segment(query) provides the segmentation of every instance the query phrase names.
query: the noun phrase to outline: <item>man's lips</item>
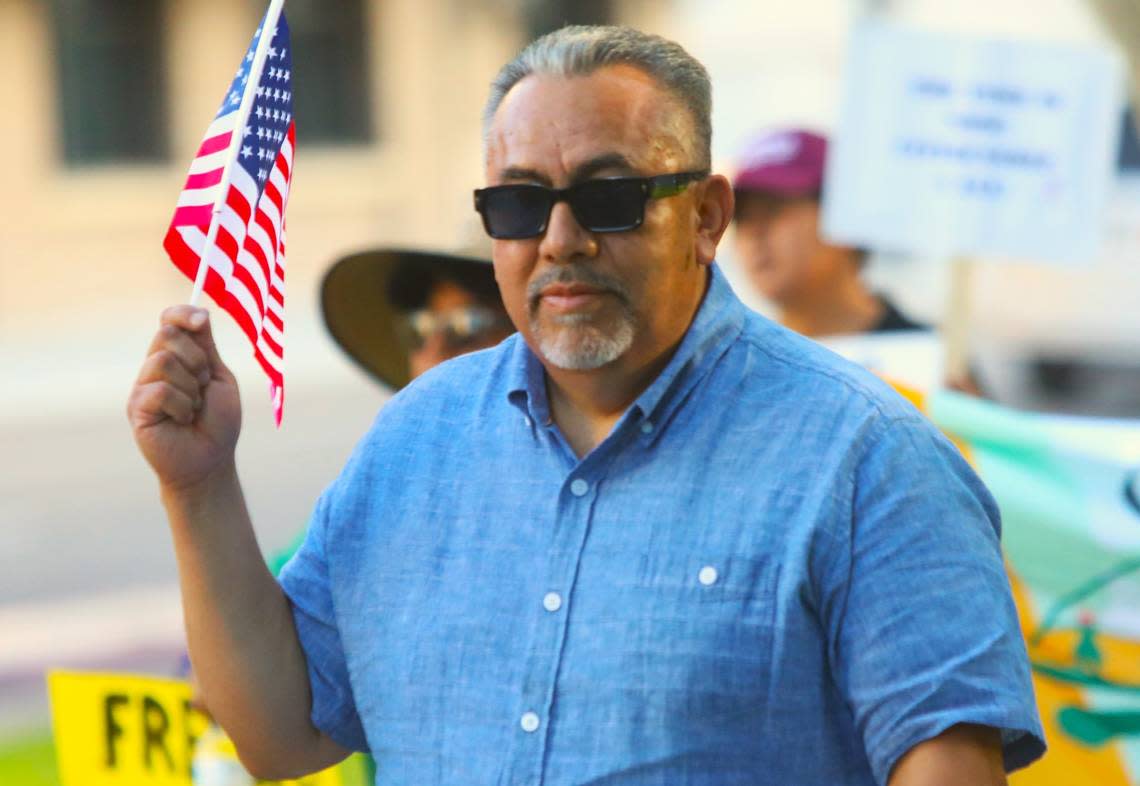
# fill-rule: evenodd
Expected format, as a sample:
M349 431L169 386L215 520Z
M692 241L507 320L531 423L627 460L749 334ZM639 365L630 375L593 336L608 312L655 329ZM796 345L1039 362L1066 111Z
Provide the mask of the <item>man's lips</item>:
M540 294L540 298L543 304L556 311L566 312L579 310L592 304L600 297L608 294L606 290L584 284L575 283L571 284L553 284L543 288Z

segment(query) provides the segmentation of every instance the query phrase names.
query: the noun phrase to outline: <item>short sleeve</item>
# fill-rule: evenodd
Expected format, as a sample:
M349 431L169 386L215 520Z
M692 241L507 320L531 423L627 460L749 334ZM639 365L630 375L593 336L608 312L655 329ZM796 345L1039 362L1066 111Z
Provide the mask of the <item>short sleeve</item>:
M367 740L356 708L337 622L329 579L325 548L326 522L329 491L318 502L302 545L281 570L278 579L291 604L296 630L306 658L312 697L311 719L315 727L346 749L368 752Z
M1000 518L992 497L955 448L927 422L917 417L894 420L875 436L854 468L849 550L833 564L826 579L824 621L828 631L833 673L848 703L877 781L885 784L895 763L911 748L962 722L1000 729L1007 772L1025 766L1043 754L1045 746L1033 692L1027 654L999 548Z

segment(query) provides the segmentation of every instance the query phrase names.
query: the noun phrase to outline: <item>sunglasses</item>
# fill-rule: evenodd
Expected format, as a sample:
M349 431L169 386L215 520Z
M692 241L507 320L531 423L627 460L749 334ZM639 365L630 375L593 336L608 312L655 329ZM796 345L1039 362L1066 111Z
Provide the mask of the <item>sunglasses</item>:
M435 336L442 336L446 347L460 348L477 342L496 331L513 330L506 316L484 306L469 305L438 312L427 309L416 310L407 314L400 320L399 333L404 346L410 351L419 350Z
M618 177L587 180L563 189L555 189L536 184L516 184L497 186L474 190L475 211L480 212L487 234L496 239L522 239L540 236L546 231L553 206L560 201L567 202L577 222L586 230L599 233L628 231L642 226L647 200L669 197L681 193L689 183L708 177L708 171L693 171L648 177Z

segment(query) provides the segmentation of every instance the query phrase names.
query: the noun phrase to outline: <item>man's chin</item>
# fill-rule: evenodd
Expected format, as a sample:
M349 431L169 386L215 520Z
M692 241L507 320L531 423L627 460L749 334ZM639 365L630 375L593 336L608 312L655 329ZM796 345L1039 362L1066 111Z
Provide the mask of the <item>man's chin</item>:
M589 371L601 368L617 360L629 350L633 339L632 326L621 324L610 334L592 327L568 325L564 323L552 329L540 330L535 332L539 353L547 363L557 368L570 371Z

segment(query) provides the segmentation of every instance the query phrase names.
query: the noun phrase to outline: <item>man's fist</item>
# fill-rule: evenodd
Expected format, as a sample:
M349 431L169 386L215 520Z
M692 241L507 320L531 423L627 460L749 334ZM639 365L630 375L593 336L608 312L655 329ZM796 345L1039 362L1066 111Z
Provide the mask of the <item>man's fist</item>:
M127 412L136 441L164 487L173 490L187 489L206 480L219 468L232 466L234 449L240 429L241 414L236 381L219 356L212 335L208 314L204 309L180 305L167 308L161 315L161 326L153 340L129 398Z

